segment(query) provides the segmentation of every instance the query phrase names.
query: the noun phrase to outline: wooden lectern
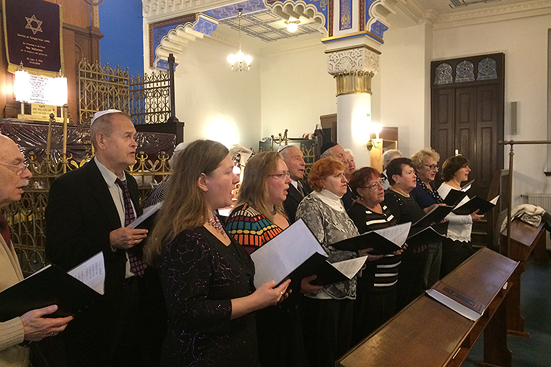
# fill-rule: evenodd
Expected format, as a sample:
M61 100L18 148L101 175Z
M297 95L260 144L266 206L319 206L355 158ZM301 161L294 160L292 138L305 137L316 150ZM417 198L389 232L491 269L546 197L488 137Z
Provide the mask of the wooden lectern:
M532 252L534 255L534 262L541 264L548 264L548 255L546 251L546 232L542 222L537 228L518 219L511 221L511 243L508 252L510 258L514 260L519 261L519 265L513 274L511 279L513 283L508 303L508 307L507 326L509 333L520 336L529 337L529 333L524 331L524 321L520 311L520 298L521 276L525 269L525 263ZM507 229L501 232L500 241L501 253L507 253Z
M486 248L482 248L442 280L446 283L484 305L484 313L475 323L426 295L419 297L394 317L337 361L336 366L347 367L374 366L397 367L426 367L459 366L465 359L478 338L484 330L484 360L480 365L493 366L511 366L512 354L507 345L506 314L507 302L503 302L509 294L511 276L519 263Z

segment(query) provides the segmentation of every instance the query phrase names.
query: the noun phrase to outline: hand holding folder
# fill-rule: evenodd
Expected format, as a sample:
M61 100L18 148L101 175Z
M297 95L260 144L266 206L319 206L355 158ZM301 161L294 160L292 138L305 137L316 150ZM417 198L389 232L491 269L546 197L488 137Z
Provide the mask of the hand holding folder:
M333 247L340 250L357 251L364 249L370 248L374 249L368 254L379 255L384 255L393 253L402 249L410 230L411 224L410 222L394 226L368 232L361 235L337 242L331 245Z
M273 238L251 254L251 258L255 264L256 271L253 284L258 288L267 282L273 280L279 285L288 278L295 282L299 282L307 276L316 275L317 277L311 284L325 285L350 279L361 269L367 257L346 260L338 263L328 263L327 255L315 237L303 221L299 219L277 236Z
M25 314L29 311L39 309L56 304L59 308L53 313L45 315L45 317L62 317L80 314L101 300L103 292L103 286L105 275L103 252L96 255L73 269L67 273L55 265L49 265L18 283L0 293L0 322L6 321Z

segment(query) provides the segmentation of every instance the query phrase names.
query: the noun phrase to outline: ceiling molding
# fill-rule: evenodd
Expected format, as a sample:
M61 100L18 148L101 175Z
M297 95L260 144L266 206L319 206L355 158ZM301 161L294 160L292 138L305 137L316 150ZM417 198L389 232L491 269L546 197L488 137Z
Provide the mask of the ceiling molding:
M451 14L440 14L433 26L435 30L487 23L528 17L549 14L551 13L551 1L547 0L539 0L535 1L527 2L510 5L499 5L481 10L467 10Z
M240 1L232 0L142 0L142 12L145 19L148 23L152 23L174 18L192 13L204 11L237 3Z

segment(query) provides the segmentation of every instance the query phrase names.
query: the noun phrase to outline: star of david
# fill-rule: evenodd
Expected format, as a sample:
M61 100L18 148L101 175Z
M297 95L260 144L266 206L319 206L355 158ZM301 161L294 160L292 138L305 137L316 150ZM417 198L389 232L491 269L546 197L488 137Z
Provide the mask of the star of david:
M33 14L31 18L25 17L27 22L25 29L30 29L33 33L35 35L39 32L43 32L41 28L43 21L37 19L35 15ZM36 23L36 27L32 25L34 24L32 23Z

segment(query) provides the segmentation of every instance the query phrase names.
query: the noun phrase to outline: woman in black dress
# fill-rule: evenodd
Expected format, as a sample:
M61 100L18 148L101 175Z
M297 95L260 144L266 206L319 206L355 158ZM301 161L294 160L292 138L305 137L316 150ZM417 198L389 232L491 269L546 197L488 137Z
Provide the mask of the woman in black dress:
M228 151L222 144L207 140L197 140L183 150L176 164L169 186L166 200L158 215L157 221L146 250L146 259L161 268L161 279L168 310L168 332L162 350L161 366L259 366L254 311L276 304L283 298L288 282L276 288L275 281L267 282L255 291L253 283L254 265L246 251L226 234L213 210L231 205L232 191L239 178L233 171L233 163Z
M409 222L415 222L424 216L425 212L431 211L434 205L426 208L425 210L421 208L410 194L411 190L417 186L416 175L411 160L407 158L397 158L390 162L387 168L387 175L391 186L385 193L385 203L395 217L398 224ZM428 254L428 245L424 244L423 245L409 248L403 252L400 267L397 292L397 312L424 292L424 270Z

